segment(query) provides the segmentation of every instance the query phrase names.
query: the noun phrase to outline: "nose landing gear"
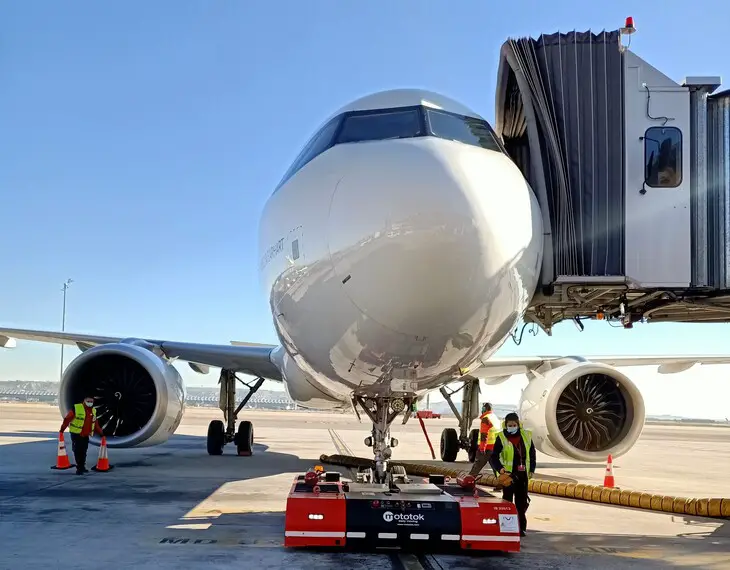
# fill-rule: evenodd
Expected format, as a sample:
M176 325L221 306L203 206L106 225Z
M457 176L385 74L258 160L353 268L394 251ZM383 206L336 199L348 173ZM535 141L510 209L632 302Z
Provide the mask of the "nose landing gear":
M403 477L406 473L399 468L389 469L388 462L392 455L392 448L397 447L398 439L390 437L390 425L400 413L404 413L403 425L407 422L412 413L413 397L384 397L364 398L360 396L355 396L353 402L356 413L358 404L373 423L372 434L365 439L365 445L373 448L375 464L375 469L363 471L363 479L373 479L369 482L383 484L388 482L389 472Z

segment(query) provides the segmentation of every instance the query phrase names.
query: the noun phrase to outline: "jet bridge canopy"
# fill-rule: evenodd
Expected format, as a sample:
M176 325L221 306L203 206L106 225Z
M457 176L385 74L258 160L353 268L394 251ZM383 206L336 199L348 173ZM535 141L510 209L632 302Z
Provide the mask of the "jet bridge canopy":
M548 331L561 319L616 318L628 327L641 319L696 322L730 322L730 94L711 95L722 84L720 77L693 77L679 84L621 45L622 29L617 31L553 33L534 38L509 39L501 48L496 97L495 132L532 187L541 206L545 235L541 284L525 317L539 324Z
M552 249L546 252L543 269L549 283L553 275L602 276L623 276L624 220L624 200L623 162L624 146L623 83L624 77L618 32L572 32L544 35L537 39L509 40L502 46L497 87L496 128L510 154L526 176L543 207L544 224L552 238Z

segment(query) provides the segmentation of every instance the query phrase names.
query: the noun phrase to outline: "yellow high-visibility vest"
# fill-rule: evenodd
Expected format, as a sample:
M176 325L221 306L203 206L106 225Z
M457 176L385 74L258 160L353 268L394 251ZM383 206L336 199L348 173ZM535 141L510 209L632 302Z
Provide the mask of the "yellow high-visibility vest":
M502 449L499 458L506 472L512 472L515 451L514 447L507 437L504 432L500 432L498 436L502 443ZM528 430L520 429L519 432L525 444L525 453L526 451L525 464L526 472L531 474L530 452L530 448L532 437L532 433Z
M75 404L74 409L75 416L70 424L69 429L70 433L80 434L83 428L86 416L85 406L82 402L78 404ZM92 422L90 436L95 431L94 427L97 420L96 409L92 407Z

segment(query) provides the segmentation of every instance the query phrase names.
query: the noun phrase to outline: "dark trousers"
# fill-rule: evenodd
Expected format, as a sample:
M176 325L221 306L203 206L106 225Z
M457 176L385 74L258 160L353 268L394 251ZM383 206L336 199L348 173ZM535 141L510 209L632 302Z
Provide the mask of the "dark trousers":
M514 503L518 512L521 531L525 531L527 527L527 521L526 512L529 506L528 485L528 478L526 473L522 472L511 473L513 481L512 485L503 489L503 499Z
M480 449L478 452L470 473L471 475L476 477L487 464L488 464L492 454L492 449L482 452Z
M83 437L79 434L71 433L72 448L76 464L77 471L81 471L85 470L86 461L89 442L89 437Z

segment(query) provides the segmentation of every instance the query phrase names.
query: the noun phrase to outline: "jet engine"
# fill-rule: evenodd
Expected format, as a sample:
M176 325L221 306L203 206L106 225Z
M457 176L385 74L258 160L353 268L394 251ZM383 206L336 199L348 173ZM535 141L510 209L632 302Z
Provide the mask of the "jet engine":
M617 458L629 451L640 437L645 421L645 407L641 393L630 379L613 367L606 364L583 361L561 365L543 374L534 374L524 391L520 403L520 416L524 426L532 431L536 449L553 457L567 457L586 462L606 461L608 453Z
M178 371L167 361L153 352L154 347L143 341L130 339L119 343L99 345L85 351L68 366L62 379L59 397L59 406L63 416L88 394L94 396L98 419L107 440L108 447L145 447L164 443L178 427L183 415L185 394L182 379ZM98 443L99 438L95 435L91 442Z

